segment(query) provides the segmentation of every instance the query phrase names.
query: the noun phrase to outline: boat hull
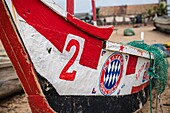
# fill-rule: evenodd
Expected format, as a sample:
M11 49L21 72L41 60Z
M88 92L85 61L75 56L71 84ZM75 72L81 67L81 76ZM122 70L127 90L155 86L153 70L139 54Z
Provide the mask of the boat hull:
M163 17L159 17L154 20L154 25L156 28L158 30L162 32L170 34L170 17L164 16Z
M47 79L43 78L42 76L37 73L41 87L45 96L51 108L55 111L61 113L80 113L78 112L87 113L131 113L136 111L140 109L144 106L147 101L149 94L149 86L146 87L142 90L137 93L132 94L128 95L116 96L85 96L87 95L75 96L67 95L63 96L58 94L58 93L52 85L52 84L49 83ZM47 91L47 87L51 89Z

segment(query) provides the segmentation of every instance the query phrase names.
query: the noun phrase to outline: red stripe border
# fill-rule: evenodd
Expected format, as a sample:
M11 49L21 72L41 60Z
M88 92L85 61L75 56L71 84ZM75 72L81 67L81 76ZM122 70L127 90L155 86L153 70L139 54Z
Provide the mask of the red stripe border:
M139 86L133 86L131 92L131 94L136 93L142 90L147 86L148 86L150 82L149 81Z
M30 105L31 109L33 113L54 113L54 112L49 106L44 96L41 95L43 95L36 75L34 70L33 66L30 61L28 55L25 50L23 46L15 28L15 26L10 18L6 8L5 9L5 5L4 1L1 0L0 3L0 7L1 11L0 16L0 35L2 43L13 65L20 80L25 91L28 96L28 101ZM32 99L33 98L35 99Z

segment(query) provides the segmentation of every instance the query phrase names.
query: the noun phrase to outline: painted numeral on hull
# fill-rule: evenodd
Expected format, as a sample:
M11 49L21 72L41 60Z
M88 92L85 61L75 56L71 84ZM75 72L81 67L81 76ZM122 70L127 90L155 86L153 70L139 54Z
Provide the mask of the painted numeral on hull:
M62 71L59 78L64 80L73 81L74 80L76 75L76 71L74 69L71 73L66 71L72 66L76 59L79 53L80 47L80 45L78 41L74 39L71 40L70 40L66 48L66 52L67 50L69 52L72 47L75 46L76 48L76 49L73 56L72 57L69 61L65 66Z

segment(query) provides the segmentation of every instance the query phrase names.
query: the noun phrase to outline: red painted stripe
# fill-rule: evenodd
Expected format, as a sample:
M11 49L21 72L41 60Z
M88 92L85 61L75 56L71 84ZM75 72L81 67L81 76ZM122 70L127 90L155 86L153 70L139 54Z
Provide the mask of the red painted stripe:
M53 111L48 105L47 101L44 99L35 98L32 100L29 98L31 94L37 97L40 97L42 90L41 92L40 87L38 84L38 80L36 74L35 74L33 66L30 61L28 57L28 55L24 49L20 39L19 40L18 34L17 34L13 24L12 23L11 24L12 20L10 20L9 16L6 12L6 10L2 1L2 0L0 2L0 7L1 11L0 16L0 35L2 43L13 65L20 80L24 89L28 96L29 102L33 112L34 112L35 113L47 113L43 111L48 111L48 113L52 113L53 113ZM32 106L36 106L36 108L32 108ZM33 111L37 111L37 112L35 112ZM35 103L37 104L32 104ZM36 110L40 110L38 111Z
M73 15L74 13L74 0L67 0L67 12Z
M138 56L130 55L129 56L128 65L127 66L126 75L135 74L137 62L138 60Z
M139 86L133 86L131 92L131 94L136 93L142 90L147 86L148 86L150 82L149 81Z
M74 25L84 32L88 34L93 36L94 38L98 38L104 40L108 40L110 36L113 31L114 27L113 26L109 27L101 27L99 28L92 25L87 24L76 18L69 14L67 14L67 20Z
M80 59L80 64L82 65L96 69L98 64L99 59L102 47L102 40L100 40L87 34L83 31L78 28L71 23L68 22L63 18L54 12L53 11L38 0L12 0L16 9L17 13L29 24L32 26L47 39L60 51L62 52L65 44L66 36L69 34L73 34L81 37L85 39L84 49L83 50L82 55ZM93 29L88 29L91 28L92 27L87 28L87 29L92 32L97 32L92 30L95 30ZM77 25L80 23L74 23Z
M18 76L23 84L24 88L28 95L29 94L39 94L40 92L40 91L34 79L35 79L33 73L32 73L34 69L29 61L29 60L28 56L23 48L22 44L20 42L22 41L18 39L18 35L16 33L9 17L6 13L6 11L3 5L2 1L0 1L0 8L2 12L0 14L0 34L1 40L8 55L11 61L14 66Z
M95 0L92 0L92 5L93 17L93 21L94 21L98 20L96 18L96 9L95 4Z
M57 113L53 110L51 109L53 108L48 108L47 110L47 106L49 106L46 101L45 97L43 97L39 95L32 95L28 97L28 101L30 105L30 107L32 111L32 113ZM58 107L57 105L56 107Z

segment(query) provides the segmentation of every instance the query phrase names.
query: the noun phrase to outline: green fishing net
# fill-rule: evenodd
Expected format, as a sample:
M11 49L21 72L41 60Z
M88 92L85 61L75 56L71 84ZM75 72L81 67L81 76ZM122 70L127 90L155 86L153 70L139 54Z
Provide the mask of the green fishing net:
M142 41L132 41L134 42L129 42L128 45L148 51L149 53L154 55L154 60L149 61L151 62L151 63L150 67L148 71L149 76L154 80L155 87L154 87L157 93L158 94L160 94L164 91L167 84L168 74L168 67L169 65L165 54L164 51L163 51L157 47L153 45L148 45Z
M131 29L128 28L124 30L124 36L131 36L135 35L135 32Z

